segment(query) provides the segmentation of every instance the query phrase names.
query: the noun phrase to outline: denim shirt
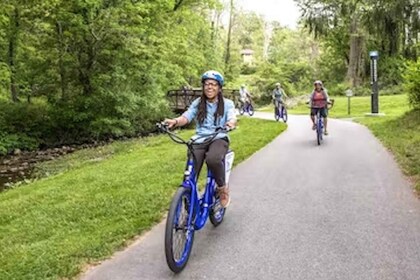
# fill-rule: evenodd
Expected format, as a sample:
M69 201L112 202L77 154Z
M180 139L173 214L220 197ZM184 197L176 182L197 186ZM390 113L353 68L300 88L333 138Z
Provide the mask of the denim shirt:
M233 101L228 99L224 98L224 115L221 117L219 117L215 125L214 115L217 109L218 102L211 103L206 101L207 109L207 115L202 125L197 120L200 98L194 100L188 110L182 114L188 121L189 123L193 120L197 121L196 122L196 134L191 138L195 139L202 136L208 135L214 133L216 129L220 127L224 127L228 121L236 120L236 116L235 107ZM220 133L214 138L217 139L228 137L227 133ZM205 139L204 137L196 142L198 143L203 142Z
M274 89L272 94L273 98L274 98L279 101L281 101L283 97L283 91L280 87L280 89L275 88L277 89Z

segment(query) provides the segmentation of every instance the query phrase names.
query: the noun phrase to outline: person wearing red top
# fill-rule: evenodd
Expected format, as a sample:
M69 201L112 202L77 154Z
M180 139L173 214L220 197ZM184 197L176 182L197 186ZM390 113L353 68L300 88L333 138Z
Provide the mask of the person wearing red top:
M327 108L327 104L330 102L328 94L327 89L323 87L323 83L319 80L314 82L314 89L310 96L310 103L311 111L310 115L313 125L312 129L315 130L316 128L315 119L315 115L316 115L319 110L321 115L324 119L324 134L328 136L327 125L327 117L328 113Z

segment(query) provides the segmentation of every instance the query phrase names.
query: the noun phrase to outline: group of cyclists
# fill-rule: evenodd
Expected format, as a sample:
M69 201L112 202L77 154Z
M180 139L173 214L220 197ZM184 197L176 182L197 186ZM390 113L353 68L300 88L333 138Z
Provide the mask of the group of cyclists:
M318 80L314 82L314 88L309 98L310 113L310 117L312 122L312 129L315 130L316 128L315 120L315 116L319 111L324 120L324 135L328 135L327 124L327 118L328 114L327 105L330 101L327 89L323 85L322 81ZM274 105L276 109L280 109L282 105L285 106L285 98L289 98L281 86L281 83L277 82L274 89L272 93L272 100ZM239 102L241 107L245 106L248 102L252 102L252 96L246 88L245 84L242 84L239 91Z
M201 78L202 88L202 95L194 101L188 109L181 116L171 119L165 119L165 123L171 128L180 127L184 126L194 121L196 122L196 135L192 137L201 137L213 133L218 128L223 127L234 128L237 122L235 105L233 101L228 99L223 96L224 77L217 71L211 70L204 73ZM198 145L194 148L195 168L198 176L205 159L208 167L214 175L217 186L216 192L222 207L227 208L230 202L229 189L226 183L225 173L223 160L229 148L230 139L226 132L220 132L212 142ZM313 90L309 99L310 109L310 115L312 122L312 129L316 130L315 117L319 110L324 120L324 134L328 136L327 125L327 105L329 101L329 96L321 81L315 81ZM280 106L284 106L284 100L287 96L280 83L276 83L275 88L272 93L272 100L277 109ZM251 95L247 90L245 85L241 85L239 93L239 100L242 106L251 101Z

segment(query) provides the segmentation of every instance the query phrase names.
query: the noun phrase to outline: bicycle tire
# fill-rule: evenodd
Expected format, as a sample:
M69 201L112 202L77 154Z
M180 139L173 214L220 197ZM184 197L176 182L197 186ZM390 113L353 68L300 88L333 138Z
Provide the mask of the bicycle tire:
M165 233L165 254L168 267L175 273L181 272L185 267L188 261L192 249L194 238L194 230L193 225L184 225L185 228L179 226L180 211L186 210L187 215L184 219L186 222L191 214L189 211L189 203L191 203L191 189L180 187L173 197L167 217ZM184 234L186 239L179 257L175 256L174 239L174 235L181 229L181 238ZM183 206L183 202L185 202L184 208Z
M284 106L283 109L283 119L284 123L287 123L288 117L287 110Z
M317 144L319 145L321 144L322 136L322 130L320 120L317 120L317 127L316 131L317 135Z
M254 110L253 105L249 105L248 110L248 114L251 116L255 115L254 114Z

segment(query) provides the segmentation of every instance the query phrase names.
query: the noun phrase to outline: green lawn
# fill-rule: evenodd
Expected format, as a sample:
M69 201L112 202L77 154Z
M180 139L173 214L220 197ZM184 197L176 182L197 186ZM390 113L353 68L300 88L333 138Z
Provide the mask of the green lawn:
M348 115L348 97L330 97L335 100L334 106L329 112L330 116L334 118L364 117L365 113L369 113L371 110L371 105L370 96L365 96L361 97L351 97L351 115ZM379 96L379 109L381 113L384 113L388 116L398 116L409 110L408 109L408 95L392 95L388 96ZM306 104L299 103L299 105L293 108L288 108L288 112L291 114L309 114L309 109ZM273 112L273 106L271 105L263 108L262 111Z
M109 257L117 250L123 247L136 236L146 231L161 220L167 209L172 195L181 181L185 160L186 152L184 147L173 143L165 135L121 143L115 143L107 147L78 152L59 161L54 171L55 175L0 194L0 279L59 279L75 277L89 263ZM267 144L285 129L285 125L272 121L244 118L239 122L239 128L231 133L232 147L236 153L235 164L239 163ZM192 131L185 131L180 134L188 138ZM49 170L49 166L43 166L42 170Z
M391 116L380 118L363 118L356 120L359 122L367 126L381 141L384 145L392 151L403 170L406 175L410 176L418 193L420 194L420 110L412 110L400 116L395 117Z

